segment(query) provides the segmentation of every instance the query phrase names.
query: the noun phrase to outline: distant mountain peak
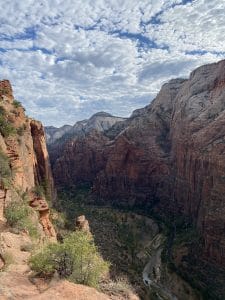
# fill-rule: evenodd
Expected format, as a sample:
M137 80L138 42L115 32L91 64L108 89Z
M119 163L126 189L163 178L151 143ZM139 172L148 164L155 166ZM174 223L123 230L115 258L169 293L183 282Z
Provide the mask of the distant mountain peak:
M97 117L114 117L114 116L106 112L102 111L100 112L98 112L93 115L92 116L90 119Z
M119 117L114 116L106 112L100 111L91 116L89 119L78 121L72 126L68 125L65 125L59 128L56 128L52 126L49 126L45 128L47 140L48 145L63 141L63 142L71 138L79 136L84 135L94 130L100 132L106 131L107 130L111 128L115 123L120 122L125 120L125 118Z

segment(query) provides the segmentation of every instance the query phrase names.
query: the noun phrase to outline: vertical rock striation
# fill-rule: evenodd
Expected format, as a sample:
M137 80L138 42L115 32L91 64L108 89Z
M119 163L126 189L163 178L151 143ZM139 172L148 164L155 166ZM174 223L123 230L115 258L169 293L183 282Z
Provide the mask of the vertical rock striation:
M54 201L55 195L55 191L49 161L48 154L45 142L45 136L42 124L25 116L24 109L13 97L12 88L8 80L0 81L0 154L2 159L1 162L5 166L1 168L0 177L0 219L4 221L4 209L9 203L11 201L18 199L17 195L18 193L29 192L37 186L41 185L45 187L47 193ZM47 222L49 227L54 228L50 225L49 214L49 209L45 211L45 222ZM54 236L55 234L53 228L49 234ZM28 194L31 196L34 194L30 193ZM41 220L43 218L40 212Z
M73 141L69 140L64 148L57 154L58 158L54 164L54 176L58 184L70 183L76 184L87 179L93 184L93 196L104 203L113 203L117 205L149 207L161 214L168 215L183 215L190 219L197 227L204 239L204 250L206 259L225 266L225 202L224 198L225 188L225 60L218 63L202 66L191 73L189 79L176 79L164 84L161 90L152 103L143 109L137 111L127 120L93 136L89 135Z

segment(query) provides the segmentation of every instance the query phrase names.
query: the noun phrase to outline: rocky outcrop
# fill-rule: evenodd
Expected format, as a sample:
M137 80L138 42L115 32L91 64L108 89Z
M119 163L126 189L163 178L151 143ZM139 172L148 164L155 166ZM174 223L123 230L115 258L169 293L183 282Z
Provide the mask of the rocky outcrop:
M111 298L104 294L97 291L96 289L89 287L72 283L67 281L62 281L57 284L46 291L42 294L33 298L34 299L38 300L53 299L53 298L57 300L65 299L72 300L76 299L83 300L89 299L92 300L111 300L109 299Z
M39 291L35 285L33 285L25 275L16 272L12 272L9 274L4 274L1 278L1 282L0 286L5 286L0 291L0 299L5 300L12 299L16 299L20 300L24 299L43 300L47 300L51 299L60 300L64 299L71 300L110 300L111 298L104 294L97 291L96 289L89 287L72 283L67 281L61 281L51 285L48 289L41 293Z
M29 259L31 254L28 249L32 246L32 242L29 236L25 233L15 234L7 231L0 233L0 242L1 250L5 255L9 265L9 258L10 260L10 265L6 266L4 271L1 270L0 275L0 299L41 299L45 300L50 299L77 299L82 300L88 299L93 300L98 299L107 300L111 299L106 295L99 292L93 288L81 285L77 285L67 281L60 280L56 277L49 281L42 278L35 278L40 281L40 283L36 282L35 279L30 276L30 270L27 262ZM5 266L5 261L0 254L0 268ZM40 244L39 246L44 246Z
M52 237L56 238L56 233L54 228L50 220L50 211L49 206L47 202L44 198L45 197L38 196L34 193L32 191L29 195L29 199L30 199L29 203L30 207L35 208L33 209L39 213L39 221L42 226L44 232L47 237Z
M90 233L90 230L89 223L85 216L83 215L79 216L78 216L75 221L75 230L81 231L85 232Z
M87 180L93 183L93 196L99 201L118 205L148 207L165 216L184 216L197 226L204 239L205 259L213 261L218 265L225 265L225 238L224 234L225 212L224 192L225 164L224 154L225 150L225 132L224 128L225 112L225 61L201 67L192 72L188 80L180 79L172 80L163 86L157 97L146 108L136 111L130 118L121 124L112 126L107 132L98 133L93 142L93 136L86 136L74 141L70 140L59 156L54 165L54 175L58 184L70 183L75 184Z
M49 198L54 200L55 196L55 191L49 161L48 154L45 142L45 136L42 124L41 123L26 117L24 109L19 102L13 98L12 89L9 81L5 80L0 81L0 155L1 159L0 178L0 220L5 221L4 216L4 208L12 201L18 201L18 206L22 193L28 193L37 186L42 186ZM40 213L40 218L42 224L46 223L49 228L51 222L50 221L45 209L45 217L43 222L43 213ZM50 235L55 236L53 230ZM34 200L31 196L30 201Z

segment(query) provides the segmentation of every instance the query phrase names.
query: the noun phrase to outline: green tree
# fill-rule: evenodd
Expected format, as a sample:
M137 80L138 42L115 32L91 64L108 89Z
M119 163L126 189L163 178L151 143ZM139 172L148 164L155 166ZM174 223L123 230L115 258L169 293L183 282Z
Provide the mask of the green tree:
M61 278L67 278L73 282L96 287L100 279L108 270L109 265L102 258L98 252L91 235L86 233L77 231L68 235L62 244L49 244L43 248L40 252L32 256L30 260L30 265L33 270L46 276L57 271Z

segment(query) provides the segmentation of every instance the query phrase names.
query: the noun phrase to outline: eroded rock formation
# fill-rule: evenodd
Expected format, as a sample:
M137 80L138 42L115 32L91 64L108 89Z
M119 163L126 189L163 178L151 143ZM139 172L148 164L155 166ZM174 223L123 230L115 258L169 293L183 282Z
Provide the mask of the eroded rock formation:
M112 126L107 132L99 132L93 136L87 135L76 140L70 139L57 155L59 157L54 163L54 175L57 183L62 185L66 183L77 184L88 179L93 185L93 196L104 203L113 203L117 205L150 207L160 214L173 216L180 215L188 217L197 227L204 239L205 259L213 261L218 265L225 265L225 237L224 233L225 215L225 203L224 199L225 187L225 97L225 60L220 62L200 67L191 73L189 79L175 79L164 85L159 93L152 103L143 109L137 111L124 123Z
M30 192L32 190L37 186L43 186L45 189L48 196L54 200L55 196L55 191L49 161L48 154L45 142L45 136L42 124L25 116L24 109L13 97L12 90L9 80L2 80L0 83L0 147L1 162L0 183L0 220L5 222L4 215L4 208L12 201L20 200L19 194ZM46 228L48 227L49 230L48 235L55 236L54 229L49 229L52 226L49 217L49 211L47 206L44 212L40 210L40 219L45 232L47 233ZM33 194L29 193L31 204L34 199Z
M47 202L43 196L38 196L34 193L32 192L28 195L30 196L29 199L30 199L29 203L30 207L34 208L39 214L39 220L44 232L47 237L56 237L56 233L54 228L50 220L50 211L49 206Z
M78 216L75 221L75 230L83 231L89 233L90 233L90 230L89 223L85 216L83 215L79 216Z

